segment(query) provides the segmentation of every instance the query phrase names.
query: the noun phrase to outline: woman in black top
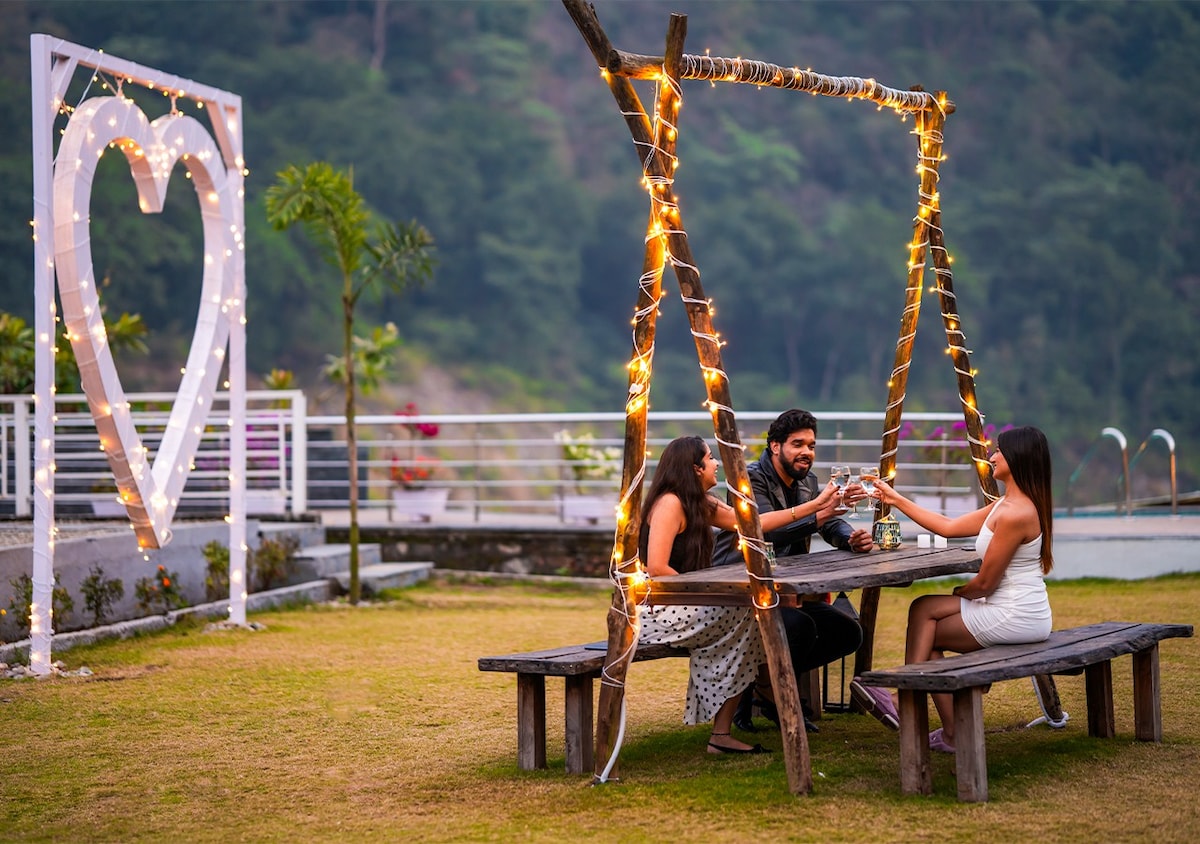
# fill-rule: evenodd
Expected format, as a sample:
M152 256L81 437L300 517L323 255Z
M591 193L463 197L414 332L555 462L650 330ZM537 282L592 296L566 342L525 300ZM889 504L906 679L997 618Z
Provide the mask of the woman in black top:
M638 606L639 643L669 644L690 650L690 674L684 722L691 725L713 720L713 731L707 746L710 753L766 753L760 745L751 746L730 736L730 729L739 694L752 684L765 657L753 611L748 607ZM649 577L662 578L711 565L713 537L711 527L737 530L734 508L707 493L715 484L719 464L702 438L690 436L675 439L664 449L643 506L639 551ZM831 483L818 497L793 511L763 513L760 519L765 532L821 509L837 491Z

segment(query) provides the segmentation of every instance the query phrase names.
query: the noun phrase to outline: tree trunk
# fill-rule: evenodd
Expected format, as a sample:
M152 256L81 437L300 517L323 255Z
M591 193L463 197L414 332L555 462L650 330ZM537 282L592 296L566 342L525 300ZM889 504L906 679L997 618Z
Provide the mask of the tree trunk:
M374 12L372 35L373 50L370 62L370 70L381 71L386 53L387 20L389 1L385 0L376 0Z
M359 533L358 510L358 457L357 452L355 371L353 354L354 304L348 292L343 298L343 351L345 358L345 413L347 428L349 499L349 575L349 600L352 605L357 604L361 597L359 573Z

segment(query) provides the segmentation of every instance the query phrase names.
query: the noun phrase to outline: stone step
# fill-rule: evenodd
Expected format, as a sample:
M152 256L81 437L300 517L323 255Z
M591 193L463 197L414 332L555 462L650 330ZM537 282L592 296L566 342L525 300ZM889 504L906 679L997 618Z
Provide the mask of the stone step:
M408 587L427 579L434 567L433 562L393 562L359 566L360 587L364 596L376 594L382 589ZM348 592L350 575L348 571L342 571L333 575L343 593Z
M302 582L327 578L348 570L350 557L350 544L321 544L299 549L295 556L296 572L292 579L296 582ZM360 571L365 567L380 563L382 559L381 545L375 544L359 543L359 561Z
M325 528L320 522L298 521L283 521L279 522L263 521L258 523L258 528L257 532L260 539L272 539L277 541L286 536L294 537L298 541L301 548L322 545L325 541Z

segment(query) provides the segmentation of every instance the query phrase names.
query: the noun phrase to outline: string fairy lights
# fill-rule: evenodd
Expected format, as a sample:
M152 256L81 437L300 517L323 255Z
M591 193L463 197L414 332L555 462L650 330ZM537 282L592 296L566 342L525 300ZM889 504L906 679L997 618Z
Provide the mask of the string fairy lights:
M604 666L596 743L598 757L606 748L611 718L619 712L618 738L597 781L604 782L614 765L625 727L624 674L637 641L636 600L650 601L654 584L644 578L636 548L636 505L645 467L645 416L649 401L655 319L661 303L661 275L667 262L676 269L708 395L703 405L712 413L719 446L726 460L726 475L739 517L739 546L746 556L756 614L775 606L779 595L763 593L771 578L754 570L767 557L764 540L744 535L741 525L759 525L746 474L733 411L728 400L728 377L721 364L722 339L712 328L712 303L703 296L672 186L679 162L674 152L681 98L679 82L685 79L748 84L872 102L879 110L890 108L904 120L913 115L921 142L917 166L921 184L913 241L909 245L908 284L895 365L888 382L889 399L880 469L893 477L896 441L919 309L926 256L932 254L945 327L974 451L979 444L982 421L975 404L973 374L955 306L949 256L945 251L940 224L940 194L937 189L938 166L943 159L941 129L954 106L943 93L887 88L871 78L834 77L753 60L682 54L687 18L673 15L668 31L666 56L639 56L613 49L589 4L567 0L567 8L591 51L629 129L643 169L642 186L651 198L644 262L634 320L634 353L629 365L629 390L626 400L626 461L621 500L617 511L618 532L609 568L616 587L610 619L609 659ZM651 80L656 84L654 118L648 118L630 84L631 79ZM810 772L800 772L793 784L798 792L811 788Z
M65 336L74 348L88 405L139 547L144 554L171 541L170 525L195 451L220 368L203 366L213 356L222 361L229 343L230 411L235 431L244 436L244 347L243 178L247 171L241 156L240 97L44 35L31 36L31 64L35 107L33 117L35 286L35 397L53 396L55 322L54 283L57 277ZM180 162L196 191L204 234L203 291L187 369L157 453L152 460L137 431L111 355L99 302L90 253L90 198L96 167L107 150L118 150L130 165L142 214L160 211L172 170ZM49 603L53 572L54 402L35 400L34 587L30 666L35 673L48 673L51 629ZM231 570L245 566L244 496L240 494L245 454L233 439L230 532ZM151 122L126 91L129 84L159 91L169 102L169 112ZM209 107L216 139L195 119L180 113L179 99L193 97L198 110ZM74 106L65 99L75 71L81 66L89 70L89 80ZM231 590L231 619L244 624L245 601ZM52 138L57 117L67 117L56 155ZM94 84L104 93L89 97Z
M82 382L105 451L142 547L158 547L168 539L167 526L178 503L188 464L198 445L207 396L214 394L218 372L199 363L228 340L229 322L219 317L217 302L227 302L232 296L232 272L228 260L239 226L234 219L227 175L212 139L198 122L177 112L151 121L131 99L99 96L77 105L60 145L54 180L54 217L72 224L56 227L55 256L64 323L80 365ZM88 208L97 160L110 145L121 151L129 164L137 187L139 209L144 213L160 212L173 167L178 161L191 173L200 203L206 255L225 256L204 264L200 310L189 362L161 444L150 471L126 455L145 451L130 414L108 346L92 269ZM215 203L204 198L217 195Z
M933 260L934 282L928 291L938 295L946 341L945 353L951 357L958 384L960 402L964 415L968 443L984 495L988 500L996 500L998 492L989 472L986 455L989 444L983 435L983 415L978 411L975 393L976 370L970 364L970 354L957 310L957 298L953 288L952 257L946 248L941 224L940 163L945 161L943 127L950 107L944 93L930 96L929 107L917 114L916 124L912 132L918 138L918 153L915 171L919 177L918 204L912 239L908 245L907 280L905 301L895 355L895 364L887 382L889 391L880 461L881 474L890 480L895 478L902 410L923 292L923 275L928 258Z

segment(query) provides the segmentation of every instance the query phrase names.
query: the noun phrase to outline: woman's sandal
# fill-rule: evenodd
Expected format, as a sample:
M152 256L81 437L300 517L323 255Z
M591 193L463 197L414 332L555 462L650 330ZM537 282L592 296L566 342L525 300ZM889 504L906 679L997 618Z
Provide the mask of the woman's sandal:
M957 748L946 740L943 729L940 728L929 733L929 747L933 750L944 753L955 753Z
M770 749L764 747L760 744L756 744L752 747L743 749L724 746L713 742L711 737L729 736L729 733L712 733L708 743L709 752L714 753L737 754L766 754L771 753Z

